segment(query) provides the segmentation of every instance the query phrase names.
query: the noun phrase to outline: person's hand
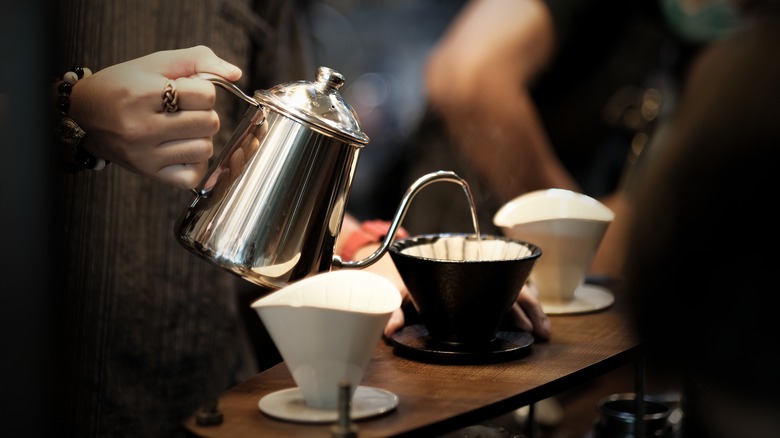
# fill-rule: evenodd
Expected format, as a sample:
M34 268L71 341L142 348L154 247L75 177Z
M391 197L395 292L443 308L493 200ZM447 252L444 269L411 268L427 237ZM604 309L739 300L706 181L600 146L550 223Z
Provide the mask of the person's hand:
M409 292L396 268L389 253L385 253L378 261L364 269L378 274L384 277L394 284L401 294L402 302L410 299ZM335 253L341 254L343 250L345 242L351 234L357 232L360 228L361 224L355 217L347 213L344 218L341 230L335 246ZM396 331L403 327L405 321L402 309L400 308L394 311L385 327L384 334L388 338ZM361 260L366 258L375 252L379 247L381 243L373 243L364 246L356 250L353 256L355 260Z
M229 81L239 80L242 73L239 68L221 59L205 46L197 46L192 48L158 52L106 68L80 80L71 93L70 117L78 123L87 134L82 144L88 152L137 173L145 175L175 187L186 189L195 187L205 175L213 150L212 136L218 132L220 124L218 114L213 110L216 99L215 85L206 80L190 78L193 74L204 72L218 75ZM163 103L163 94L168 80L174 81L178 97L178 111L166 112Z
M550 319L543 310L538 300L538 292L532 282L527 282L521 290L516 301L507 316L508 320L517 328L524 331L531 332L537 339L544 340L549 340L551 336L551 326Z
M401 294L402 302L411 299L409 292L395 266L389 253L385 253L378 261L364 269L381 275L389 280L394 284ZM405 320L402 309L400 307L391 314L384 330L384 335L389 338L395 332L404 326ZM355 259L360 260L366 258L378 248L380 244L367 245L355 252Z

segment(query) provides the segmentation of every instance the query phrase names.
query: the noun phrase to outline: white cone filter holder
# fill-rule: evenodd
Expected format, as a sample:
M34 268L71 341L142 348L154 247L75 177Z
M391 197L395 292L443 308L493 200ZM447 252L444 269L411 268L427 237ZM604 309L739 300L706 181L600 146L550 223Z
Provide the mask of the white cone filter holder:
M545 311L551 314L579 313L597 310L611 305L614 300L613 294L603 288L584 284L587 271L609 225L614 220L614 212L599 201L583 194L563 189L548 189L526 193L503 205L494 216L494 224L499 227L506 236L531 242L541 247L543 254L529 276L539 291L539 299Z
M356 409L362 409L354 395L368 392L374 397L389 399L368 409L375 414L395 407L398 397L381 390L370 391L365 387L358 388L365 370L390 316L401 304L401 294L390 281L379 275L365 271L345 270L318 274L299 281L256 301L252 305L266 327L300 390L303 400L295 400L287 389L284 397L266 396L271 415L302 421L334 421L337 417L339 383L344 380L350 383L352 401ZM261 399L260 409L265 405Z

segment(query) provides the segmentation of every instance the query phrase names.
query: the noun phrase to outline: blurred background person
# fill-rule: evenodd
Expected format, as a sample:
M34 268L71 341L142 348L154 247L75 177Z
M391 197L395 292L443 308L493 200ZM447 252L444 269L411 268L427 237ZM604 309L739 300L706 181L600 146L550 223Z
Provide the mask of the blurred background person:
M418 174L441 167L454 170L471 182L483 232L500 232L492 223L492 216L505 202L530 191L554 187L577 191L601 200L617 214L592 265L591 274L614 279L620 277L624 223L627 215L619 188L626 183L637 154L647 145L656 125L673 107L679 81L691 59L711 35L686 36L676 31L667 20L675 0L607 1L526 0L514 2L495 0L473 0L467 4L432 50L425 66L425 94L427 107L417 129L407 140L402 158L386 175L407 175L400 178L380 178L388 184L377 193L396 193ZM412 234L438 229L468 231L472 230L467 203L460 192L441 185L421 194L404 222ZM432 216L428 211L446 211Z
M746 14L744 29L711 46L695 61L683 89L674 117L645 163L631 198L637 213L630 229L626 259L626 289L637 330L646 345L648 367L680 384L683 404L682 437L725 438L751 438L780 436L780 404L777 399L780 383L777 342L780 332L773 307L767 303L776 287L775 271L780 258L776 249L780 239L774 217L765 210L780 188L776 176L780 155L780 113L776 108L780 95L780 59L775 52L780 40L780 2L773 0L741 2Z

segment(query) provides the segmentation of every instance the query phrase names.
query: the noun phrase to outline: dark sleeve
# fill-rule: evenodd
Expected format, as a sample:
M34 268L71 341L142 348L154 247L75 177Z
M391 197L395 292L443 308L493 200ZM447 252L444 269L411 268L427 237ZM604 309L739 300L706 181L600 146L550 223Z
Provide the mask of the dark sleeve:
M544 0L549 7L554 26L556 50L554 57L546 72L533 87L532 95L551 142L560 160L586 193L592 196L602 196L614 190L619 183L628 146L623 128L604 117L605 108L613 97L624 90L637 90L644 87L649 73L658 67L660 58L667 44L668 36L655 1L643 0L630 1L612 0Z
M780 61L775 52L780 39L780 25L767 23L736 38L716 44L697 61L683 93L672 125L638 183L635 218L626 261L627 292L633 301L634 321L647 345L650 359L689 366L702 381L744 394L775 399L780 387L778 355L772 347L780 334L776 309L766 305L767 298L777 287L778 246L777 217L769 212L780 187L776 168L780 158L780 113L775 109L780 96Z
M647 14L656 9L654 1L642 0L629 1L619 0L543 0L549 8L555 28L556 38L564 47L574 36L578 40L588 40L593 37L602 34L615 36L627 21L637 14Z

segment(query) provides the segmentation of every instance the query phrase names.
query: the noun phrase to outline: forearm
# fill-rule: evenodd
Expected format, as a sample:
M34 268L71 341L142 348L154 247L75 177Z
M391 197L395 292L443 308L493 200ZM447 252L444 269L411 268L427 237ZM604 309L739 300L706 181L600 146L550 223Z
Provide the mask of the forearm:
M545 188L554 187L578 190L577 184L561 163L551 146L531 100L524 91L512 93L508 90L501 93L483 95L466 106L441 108L451 140L459 153L480 175L493 190L507 200L525 192Z
M540 0L473 0L466 5L433 48L427 60L425 83L427 95L434 102L455 103L480 92L482 88L493 83L497 75L502 75L516 85L527 87L546 69L553 56L555 43L552 19L546 5Z
M552 55L554 40L552 24L545 6L537 0L512 1L513 9L501 0L480 0L469 4L431 54L426 73L426 87L431 105L444 120L451 140L466 162L471 163L494 191L507 199L530 190L549 187L576 189L577 185L559 161L548 139L529 93L530 84L544 69Z

